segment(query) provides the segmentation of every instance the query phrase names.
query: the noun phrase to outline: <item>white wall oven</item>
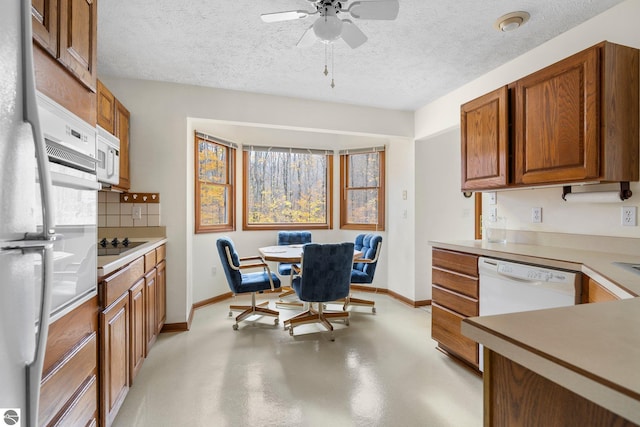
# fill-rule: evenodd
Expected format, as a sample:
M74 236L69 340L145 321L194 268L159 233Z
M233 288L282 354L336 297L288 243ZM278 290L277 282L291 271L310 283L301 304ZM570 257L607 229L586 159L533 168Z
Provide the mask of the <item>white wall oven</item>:
M52 185L53 214L56 236L53 255L53 276L51 306L51 321L57 319L97 294L97 192L100 188L96 175L96 129L42 94L38 94L38 109L49 161Z

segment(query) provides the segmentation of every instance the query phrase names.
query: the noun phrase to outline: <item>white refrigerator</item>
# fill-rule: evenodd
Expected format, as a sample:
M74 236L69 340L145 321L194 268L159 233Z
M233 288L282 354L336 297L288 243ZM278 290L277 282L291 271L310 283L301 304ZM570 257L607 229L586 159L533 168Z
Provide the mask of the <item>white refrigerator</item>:
M52 245L55 238L50 197L51 182L44 142L38 119L33 66L31 22L31 1L3 0L0 16L0 411L0 426L36 426L41 375L47 337L52 273Z

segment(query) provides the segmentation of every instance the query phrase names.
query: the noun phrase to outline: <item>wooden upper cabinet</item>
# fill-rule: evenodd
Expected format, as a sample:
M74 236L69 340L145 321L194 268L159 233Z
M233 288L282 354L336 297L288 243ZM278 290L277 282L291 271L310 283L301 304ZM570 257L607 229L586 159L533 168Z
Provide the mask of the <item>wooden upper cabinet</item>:
M461 141L462 191L583 182L606 182L639 181L639 79L639 49L603 42L520 79L513 83L461 106Z
M87 87L95 92L97 75L97 0L60 0L59 13L59 61Z
M118 187L125 190L129 190L131 185L130 182L129 154L130 144L129 134L130 114L128 110L116 99L115 102L116 130L115 135L120 139L120 170L119 168L120 178Z
M516 183L528 184L533 183L563 182L598 178L600 170L599 165L599 111L600 53L598 47L581 52L516 82L515 87L516 112L515 129L515 177Z
M115 117L116 107L115 105L116 101L114 95L104 86L100 80L97 80L97 124L110 133L114 135L116 134L116 121Z
M508 90L506 86L482 96L461 106L461 156L462 190L464 191L495 187L503 187L507 185L509 179L507 162L508 158L508 129L509 125Z
M32 23L33 39L53 57L57 57L58 13L58 0L32 0Z

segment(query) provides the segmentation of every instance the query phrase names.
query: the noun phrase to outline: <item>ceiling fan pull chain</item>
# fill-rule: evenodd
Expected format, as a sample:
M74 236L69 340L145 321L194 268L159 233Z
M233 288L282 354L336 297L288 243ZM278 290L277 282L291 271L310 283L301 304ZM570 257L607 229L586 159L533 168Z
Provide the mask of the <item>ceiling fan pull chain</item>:
M331 86L332 90L335 86L334 79L334 73L335 69L334 62L334 45L332 44L331 54L332 66L332 71L331 69L332 77Z
M328 75L327 62L327 45L325 42L324 46L325 54L325 61L324 72L323 72L326 77Z

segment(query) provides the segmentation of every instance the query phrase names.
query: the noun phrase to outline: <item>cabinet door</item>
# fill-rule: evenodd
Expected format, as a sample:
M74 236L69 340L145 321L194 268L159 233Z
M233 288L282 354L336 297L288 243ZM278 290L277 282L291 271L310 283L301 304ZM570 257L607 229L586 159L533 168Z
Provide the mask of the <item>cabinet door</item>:
M116 108L115 112L116 116L116 130L115 135L120 139L120 178L118 187L125 190L129 190L130 188L129 152L130 148L129 135L129 131L130 113L120 102L116 100Z
M56 59L57 55L57 38L58 30L57 26L58 6L58 0L32 0L31 5L33 39Z
M156 287L157 285L156 294L156 315L157 323L156 332L159 334L161 331L166 319L166 263L163 259L157 266Z
M110 133L114 135L116 134L116 126L115 113L116 109L115 104L115 96L104 86L99 79L97 82L97 124Z
M154 269L145 276L146 300L146 351L148 356L148 354L157 337L156 328L157 328L156 315L156 291L157 287L156 276L156 270Z
M105 426L111 425L129 390L129 367L130 361L129 357L130 349L129 333L130 329L129 323L130 309L128 292L125 292L122 296L100 314L101 341L101 418Z
M595 47L574 55L516 82L515 87L515 180L517 184L529 184L577 181L598 178L600 171L599 159L600 127L599 107L600 101L600 62L599 49Z
M462 190L471 190L506 187L509 179L507 162L508 154L508 129L509 123L508 90L506 86L480 97L461 106L461 156Z
M130 383L133 384L134 379L138 372L142 366L146 353L146 341L145 336L146 330L146 311L145 284L144 279L140 279L137 283L133 285L129 291L129 295L131 311L130 318Z
M59 15L59 61L63 64L87 87L95 92L97 75L97 0L60 0Z

